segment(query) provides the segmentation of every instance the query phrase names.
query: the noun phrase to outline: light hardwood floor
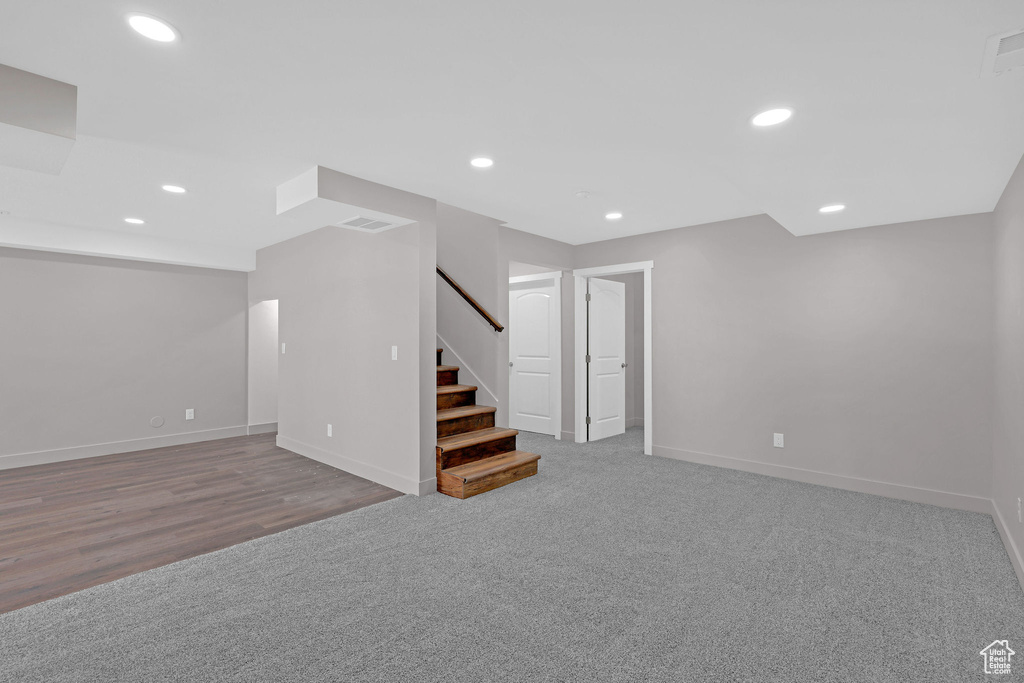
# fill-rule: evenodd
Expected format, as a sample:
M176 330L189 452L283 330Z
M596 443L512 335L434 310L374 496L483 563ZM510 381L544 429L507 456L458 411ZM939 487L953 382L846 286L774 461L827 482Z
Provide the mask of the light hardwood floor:
M0 471L0 614L143 571L394 498L403 494L277 447L272 433Z

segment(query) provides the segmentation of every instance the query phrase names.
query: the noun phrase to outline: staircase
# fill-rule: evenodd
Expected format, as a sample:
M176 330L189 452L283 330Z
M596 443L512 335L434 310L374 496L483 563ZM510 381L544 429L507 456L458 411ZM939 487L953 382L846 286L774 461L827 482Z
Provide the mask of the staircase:
M437 349L437 436L436 459L438 491L461 500L537 474L540 455L516 450L517 430L495 427L495 407L479 406L475 404L477 387L458 383L459 366L442 365L442 349Z

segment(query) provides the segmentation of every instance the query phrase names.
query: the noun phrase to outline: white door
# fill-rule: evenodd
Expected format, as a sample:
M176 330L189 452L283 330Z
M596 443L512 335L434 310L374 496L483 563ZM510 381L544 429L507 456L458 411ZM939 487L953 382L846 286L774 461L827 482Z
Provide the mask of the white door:
M509 334L510 396L509 427L521 430L558 436L560 425L560 304L559 279L552 279L509 284Z
M588 353L590 357L588 368L588 392L589 440L596 440L623 433L625 429L625 284L591 277L589 281L588 328Z

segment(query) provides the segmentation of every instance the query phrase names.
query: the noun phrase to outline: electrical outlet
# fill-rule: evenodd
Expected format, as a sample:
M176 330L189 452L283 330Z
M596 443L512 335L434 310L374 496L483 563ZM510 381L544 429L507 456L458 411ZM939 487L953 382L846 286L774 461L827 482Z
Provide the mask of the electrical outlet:
M392 359L393 361L398 359L398 347L396 346L392 346Z
M194 409L186 409L185 412L185 420L193 420L194 418Z
M286 345L283 341L281 344L281 353L283 356L286 352Z
M332 438L333 434L333 429L331 424L327 424L327 436Z
M773 446L776 448L784 448L784 435L780 433L774 433Z

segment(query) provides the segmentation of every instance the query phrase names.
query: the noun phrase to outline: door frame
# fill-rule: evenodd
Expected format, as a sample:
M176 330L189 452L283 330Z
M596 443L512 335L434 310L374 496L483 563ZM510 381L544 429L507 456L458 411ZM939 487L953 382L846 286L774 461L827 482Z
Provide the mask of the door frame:
M652 270L655 264L654 260L578 269L573 270L574 282L575 342L574 346L575 370L575 443L586 443L587 385L587 372L585 360L587 344L587 310L586 306L587 278L594 276L617 275L639 272L643 272L644 292L643 319L644 323L644 453L652 456L653 436L653 417L652 296Z
M553 336L552 376L551 387L553 394L553 402L552 421L555 432L554 438L558 440L562 438L562 333L561 329L562 317L561 301L562 295L561 281L563 274L562 270L552 272L512 277L508 278L508 285L539 281L552 280L554 284L555 294L553 302L557 324L552 332ZM512 383L510 375L508 387L509 417L511 420L511 401ZM508 353L510 363L512 350L511 341L512 331L510 327Z

